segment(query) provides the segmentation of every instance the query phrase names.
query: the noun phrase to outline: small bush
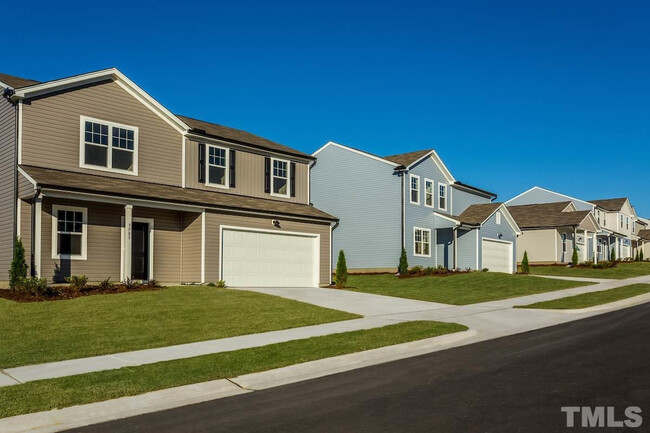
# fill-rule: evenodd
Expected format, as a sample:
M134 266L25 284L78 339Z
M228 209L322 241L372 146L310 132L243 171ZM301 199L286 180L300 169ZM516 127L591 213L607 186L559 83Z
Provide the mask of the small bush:
M616 260L616 256L615 249L616 248L612 247L610 255L610 261L615 262Z
M217 287L217 286L214 282L210 282L206 284L206 286L211 287Z
M10 267L9 274L9 286L12 291L18 287L27 276L27 266L25 258L25 250L22 242L20 238L17 238L14 244L13 257Z
M409 268L407 256L405 248L402 248L398 268L398 273L401 275L406 275L408 272L408 268Z
M530 274L530 267L527 251L525 251L524 254L522 261L521 268L522 266L522 273L526 274Z
M48 290L47 280L44 278L30 277L22 280L18 290L29 294L33 296L44 296L51 295L49 288Z
M483 267L482 272L489 272L489 269L488 268L484 268Z
M422 266L416 265L418 266L414 266L407 272L411 275L420 275L424 273L424 269Z
M216 287L221 288L226 288L227 286L225 280L219 280L216 285Z
M638 261L636 262L640 261L639 255L639 251L637 249L635 257L635 261Z
M105 291L114 289L115 285L114 283L110 281L110 277L109 277L104 280L101 281L98 286L101 290Z
M158 281L158 280L152 278L147 281L146 287L151 288L157 288L161 287Z
M432 267L425 267L423 271L425 275L430 276L435 274L436 272L436 268Z
M577 266L579 263L578 252L577 247L574 246L573 250L572 259L572 263L570 263L574 266Z
M84 275L79 276L75 275L71 275L71 276L64 278L68 284L70 289L74 291L80 291L84 289L87 285L88 277Z
M340 250L339 253L336 267L335 278L335 284L337 288L343 288L347 285L348 273L345 255L343 250Z
M124 288L128 290L133 290L138 288L142 285L139 282L128 277L127 277L123 283Z

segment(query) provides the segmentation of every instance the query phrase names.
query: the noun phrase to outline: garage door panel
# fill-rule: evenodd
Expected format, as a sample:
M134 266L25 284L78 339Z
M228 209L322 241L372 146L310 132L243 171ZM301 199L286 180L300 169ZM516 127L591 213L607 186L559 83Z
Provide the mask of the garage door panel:
M312 287L318 285L318 237L287 233L273 233L228 229L223 229L222 254L223 278L228 285L235 286L264 287Z
M482 262L483 268L487 268L489 271L511 273L513 272L513 244L495 240L483 239L482 242Z

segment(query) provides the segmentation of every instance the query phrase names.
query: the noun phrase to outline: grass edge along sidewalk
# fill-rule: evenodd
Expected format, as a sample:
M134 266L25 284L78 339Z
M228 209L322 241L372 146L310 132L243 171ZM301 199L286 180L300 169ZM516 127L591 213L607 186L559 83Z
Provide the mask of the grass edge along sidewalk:
M633 284L606 290L586 293L578 295L540 302L522 306L515 306L515 308L548 309L582 309L605 304L645 294L650 292L650 284Z

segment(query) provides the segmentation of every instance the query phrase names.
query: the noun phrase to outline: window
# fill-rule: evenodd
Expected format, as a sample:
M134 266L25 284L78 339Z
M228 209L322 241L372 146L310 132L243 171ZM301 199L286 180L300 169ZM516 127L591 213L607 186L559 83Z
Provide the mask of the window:
M410 175L410 202L414 204L420 204L419 200L420 196L419 197L420 189L420 180L419 176L414 175Z
M600 225L601 221L600 218L600 211L596 210L596 215L598 224Z
M80 167L131 174L137 174L137 152L138 128L89 118L81 116L81 134Z
M414 256L422 256L429 257L431 256L430 247L431 231L428 229L414 228Z
M602 241L599 240L597 246L597 252L598 254L602 254Z
M439 183L438 190L438 208L441 210L447 210L447 185L445 184Z
M629 223L630 221L629 217L626 217L626 230L629 230Z
M496 224L499 225L501 224L501 212L499 211L497 211L496 216Z
M228 153L227 149L217 146L209 145L207 146L208 154L206 169L207 170L206 175L207 185L228 188Z
M623 228L624 224L624 216L622 215L620 215L620 227Z
M87 212L86 208L69 207L64 207L53 205L52 210L52 259L86 259L87 216Z
M632 226L632 233L636 233L636 223L637 222L633 221Z
M425 180L425 206L429 207L433 207L434 206L433 201L434 189L433 191L434 186L434 182L432 180L426 179Z
M272 194L275 195L285 196L289 196L289 189L288 185L289 173L289 165L287 161L283 160L272 159Z
M565 253L567 252L567 236L566 234L562 234L562 252Z

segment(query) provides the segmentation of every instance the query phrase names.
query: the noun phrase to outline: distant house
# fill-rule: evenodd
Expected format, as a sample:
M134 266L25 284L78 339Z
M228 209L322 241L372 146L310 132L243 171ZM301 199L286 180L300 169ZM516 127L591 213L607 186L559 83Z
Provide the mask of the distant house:
M337 215L341 221L333 234L332 254L336 255L340 249L345 251L349 270L361 272L396 271L402 247L405 247L410 266L443 266L447 268L476 269L488 268L493 271L514 273L516 266L516 239L520 231L505 205L493 202L495 194L457 181L435 151L431 149L383 157L330 141L314 153L318 158L311 168L311 200L314 206Z

